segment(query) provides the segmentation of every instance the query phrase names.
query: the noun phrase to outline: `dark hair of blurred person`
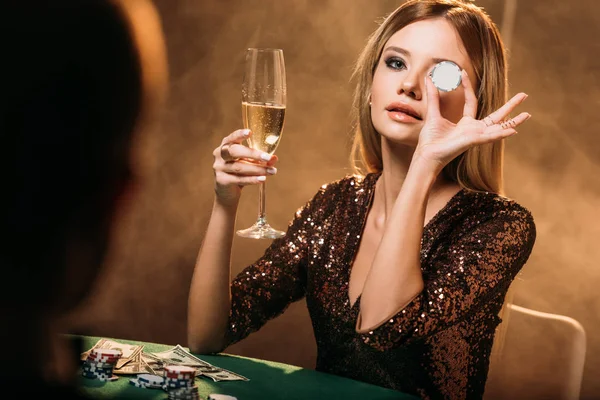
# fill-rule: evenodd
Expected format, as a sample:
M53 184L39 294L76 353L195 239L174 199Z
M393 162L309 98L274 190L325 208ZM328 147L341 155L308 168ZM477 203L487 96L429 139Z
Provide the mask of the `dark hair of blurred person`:
M3 287L0 291L0 313L3 362L0 371L3 390L18 391L69 394L75 397L77 351L61 347L62 327L56 322L85 299L101 271L114 223L136 179L132 151L137 136L146 126L163 98L167 68L160 19L149 0L106 1L102 0L65 0L45 1L15 0L0 3L0 47L2 54L0 65L0 132L1 138L0 181L3 188L0 203L2 238L0 242L0 264Z

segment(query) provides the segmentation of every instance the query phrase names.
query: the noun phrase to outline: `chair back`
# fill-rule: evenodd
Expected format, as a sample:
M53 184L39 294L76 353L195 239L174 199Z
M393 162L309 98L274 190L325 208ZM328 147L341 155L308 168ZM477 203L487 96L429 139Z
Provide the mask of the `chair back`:
M538 311L513 304L511 298L505 305L505 318L503 322L502 335L494 346L490 360L490 366L484 399L488 400L505 399L528 399L579 400L586 354L586 331L578 321L568 316Z

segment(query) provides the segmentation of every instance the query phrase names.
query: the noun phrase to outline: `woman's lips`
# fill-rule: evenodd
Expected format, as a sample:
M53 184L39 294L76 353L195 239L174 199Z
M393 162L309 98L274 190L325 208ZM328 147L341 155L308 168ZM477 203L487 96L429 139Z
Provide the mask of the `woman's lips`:
M387 111L389 117L393 120L398 122L407 123L417 123L422 121L412 116L401 111L395 110L389 110L391 111Z

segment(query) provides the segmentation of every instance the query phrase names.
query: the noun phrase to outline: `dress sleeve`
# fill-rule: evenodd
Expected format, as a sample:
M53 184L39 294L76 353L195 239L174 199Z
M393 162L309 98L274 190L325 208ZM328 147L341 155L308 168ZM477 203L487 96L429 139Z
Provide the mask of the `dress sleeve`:
M529 257L536 238L536 230L533 218L525 208L500 211L488 220L482 222L450 244L445 251L434 259L429 261L432 265L427 267L428 273L424 275L424 289L402 309L375 327L357 331L363 342L377 350L382 351L401 346L413 340L431 335L463 320L479 310L490 300L500 293L506 293L510 285ZM360 321L360 314L357 323L358 328Z
M299 300L305 296L307 279L307 260L308 238L322 210L321 204L325 195L325 184L313 198L296 212L294 218L289 224L285 236L274 240L260 259L240 272L231 283L231 305L228 326L225 336L226 347L239 341L258 330L268 321L283 313L291 303Z

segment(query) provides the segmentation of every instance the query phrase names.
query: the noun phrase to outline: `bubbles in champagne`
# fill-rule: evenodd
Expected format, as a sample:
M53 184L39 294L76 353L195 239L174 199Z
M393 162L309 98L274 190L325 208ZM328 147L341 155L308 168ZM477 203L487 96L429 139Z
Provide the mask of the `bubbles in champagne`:
M271 154L274 153L279 143L284 123L285 111L285 106L271 103L264 103L242 102L242 110L244 127L251 130L252 134L248 139L249 147Z

